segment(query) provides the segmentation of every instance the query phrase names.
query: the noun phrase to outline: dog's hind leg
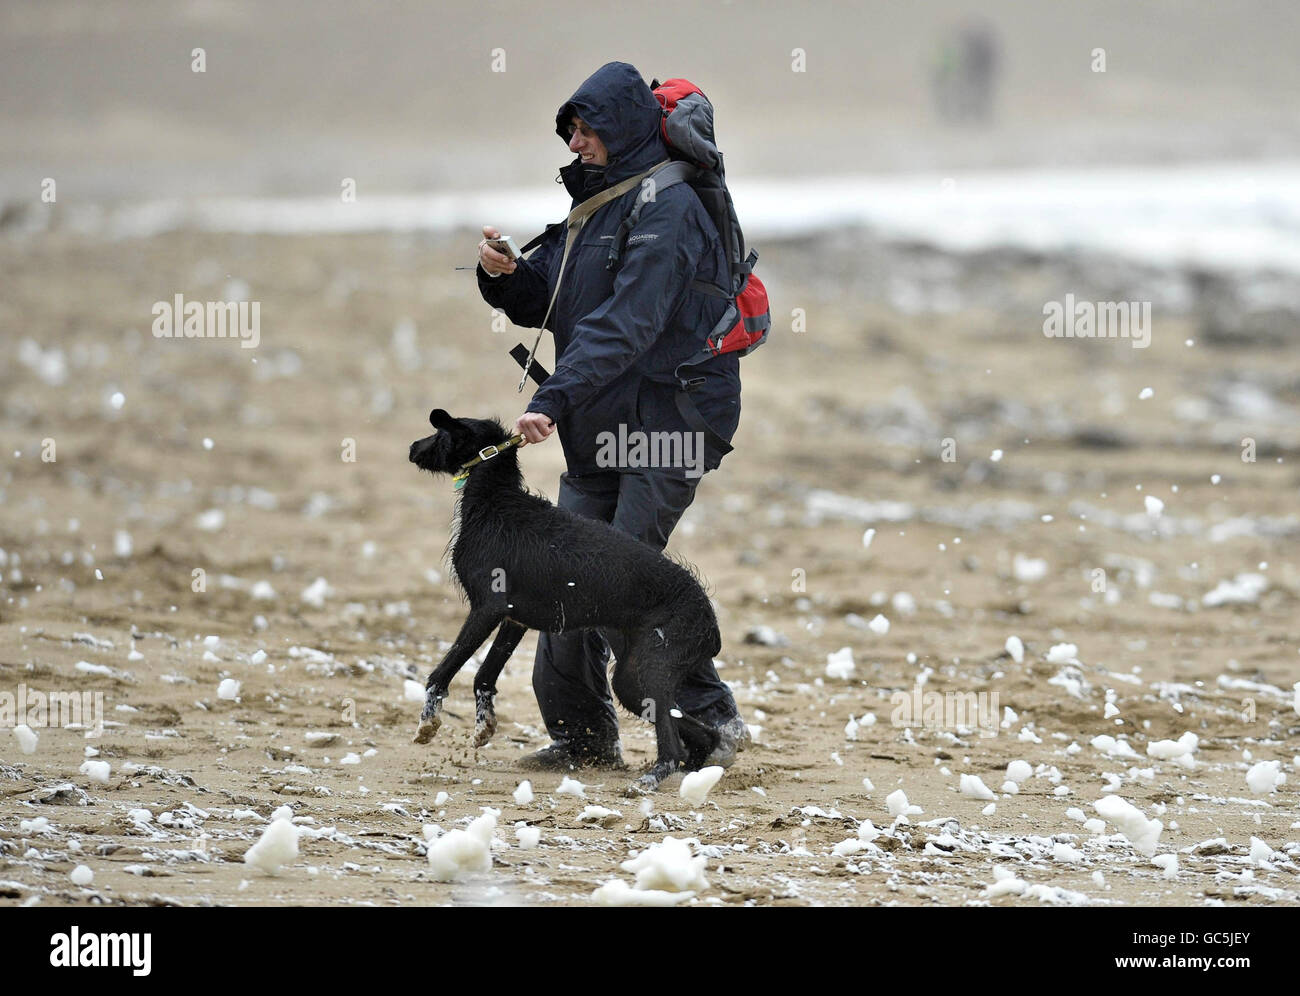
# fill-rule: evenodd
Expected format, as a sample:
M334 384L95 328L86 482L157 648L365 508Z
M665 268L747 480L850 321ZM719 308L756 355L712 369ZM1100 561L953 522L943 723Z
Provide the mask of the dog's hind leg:
M676 718L678 731L686 746L689 755L686 764L688 770L695 771L703 767L706 759L718 748L721 739L719 731L689 714L683 713L680 717Z
M502 624L490 649L474 680L476 711L476 723L472 741L473 746L478 747L487 744L496 732L497 724L494 707L494 697L496 693L496 682L507 661L526 631L526 627L508 617Z
M628 708L640 705L640 714L655 725L658 757L652 767L628 788L627 794L632 795L655 791L663 780L680 770L688 760L688 752L682 741L679 729L684 715L674 702L677 680L662 648L643 643L638 647L630 649L627 660L619 663L615 670L613 684L620 701Z
M642 658L641 647L645 641L643 635L638 633L620 633L600 631L610 648L615 660L611 681L611 688L619 703L631 713L649 722L654 723L657 704L647 695L637 672Z
M630 786L628 794L633 795L656 791L663 780L683 769L687 760L687 754L678 731L678 723L673 713L681 713L674 705L666 709L657 710L655 724L657 748L657 758L651 768Z
M441 724L440 711L451 680L487 638L502 619L502 615L496 610L472 609L455 640L438 666L431 674L426 684L426 697L414 743L427 744L436 734Z

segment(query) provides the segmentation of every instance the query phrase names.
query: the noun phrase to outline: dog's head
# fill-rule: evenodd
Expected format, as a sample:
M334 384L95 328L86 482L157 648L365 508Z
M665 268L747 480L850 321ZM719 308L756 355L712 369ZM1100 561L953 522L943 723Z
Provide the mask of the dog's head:
M444 410L436 409L430 413L429 421L438 432L411 444L409 458L418 468L435 473L455 474L462 465L475 458L483 448L508 441L510 435L497 419L455 419Z

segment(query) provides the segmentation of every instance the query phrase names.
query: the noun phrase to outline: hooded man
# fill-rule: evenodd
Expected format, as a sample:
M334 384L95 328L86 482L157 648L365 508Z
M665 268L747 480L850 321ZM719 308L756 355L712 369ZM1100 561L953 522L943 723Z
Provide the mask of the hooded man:
M549 320L556 347L556 369L534 395L514 427L530 443L542 442L558 427L568 469L561 477L557 505L577 514L602 520L661 551L693 496L702 472L718 468L723 454L708 438L714 434L728 444L738 426L740 407L738 355L721 355L690 369L691 378L703 378L690 395L711 433L694 432L675 406L678 366L698 359L704 339L724 315L728 302L693 285L729 286L725 246L703 205L689 184L679 182L646 199L614 272L606 268L611 244L643 190L639 183L590 214L574 240ZM671 158L661 134L662 109L651 90L632 65L615 62L600 67L557 111L556 131L577 157L558 175L576 205ZM607 680L608 653L621 654L598 630L540 634L532 684L553 745L525 759L529 768L565 770L586 765L622 766L617 719ZM560 276L567 226L553 225L530 259L511 260L485 243L500 232L485 225L477 278L482 297L518 325L537 327L543 322ZM750 737L729 690L708 660L680 686L677 707L719 729L722 743L708 763L729 765ZM698 442L698 466L645 466L643 460L608 460L610 439L629 439L635 433L675 432L685 455Z

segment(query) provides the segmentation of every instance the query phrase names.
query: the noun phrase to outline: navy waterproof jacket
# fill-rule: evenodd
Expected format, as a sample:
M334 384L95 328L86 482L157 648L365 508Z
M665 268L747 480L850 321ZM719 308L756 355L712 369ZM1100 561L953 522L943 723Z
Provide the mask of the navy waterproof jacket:
M725 250L713 222L689 184L680 183L660 191L644 205L614 273L606 269L607 259L614 235L640 195L640 185L595 211L575 238L559 295L547 325L556 339L556 369L533 396L527 410L545 414L556 423L571 475L599 471L596 458L601 432L636 431L692 431L673 403L679 384L674 374L681 363L699 359L706 337L723 316L728 302L691 287L694 280L724 288L729 284ZM578 88L556 115L557 132L567 145L573 115L588 123L607 148L606 168L583 166L579 157L559 172L575 206L596 193L670 158L660 132L661 110L651 90L633 66L618 62L604 65ZM542 245L512 273L494 278L478 267L481 296L518 326L539 327L558 279L566 232L564 222L551 226ZM690 395L710 428L729 443L736 429L740 411L739 357L732 353L710 359L681 373L705 379ZM706 446L704 467L716 469L722 454Z

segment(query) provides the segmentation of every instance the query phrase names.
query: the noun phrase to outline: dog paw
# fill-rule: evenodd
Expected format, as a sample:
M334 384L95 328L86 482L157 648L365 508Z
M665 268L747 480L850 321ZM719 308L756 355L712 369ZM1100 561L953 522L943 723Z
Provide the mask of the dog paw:
M436 715L428 717L422 717L421 721L417 729L413 742L419 744L426 744L432 741L436 735L441 725L441 720L439 716Z
M426 694L426 702L421 712L420 721L413 741L418 744L425 744L432 740L441 726L441 709L444 696L439 694L433 689L429 689Z
M486 745L493 737L497 729L497 722L494 714L485 715L480 714L477 719L475 728L472 738L472 746L479 747Z
M481 747L489 742L497 730L497 720L494 707L494 699L495 689L476 689L476 697L475 707L476 723L471 743L475 747Z
M647 773L634 781L627 786L623 793L625 797L634 798L650 794L656 792L661 780L652 774Z
M634 797L653 793L657 791L664 780L670 777L678 770L676 765L666 762L662 762L654 765L644 774L628 786L624 794L629 797Z

